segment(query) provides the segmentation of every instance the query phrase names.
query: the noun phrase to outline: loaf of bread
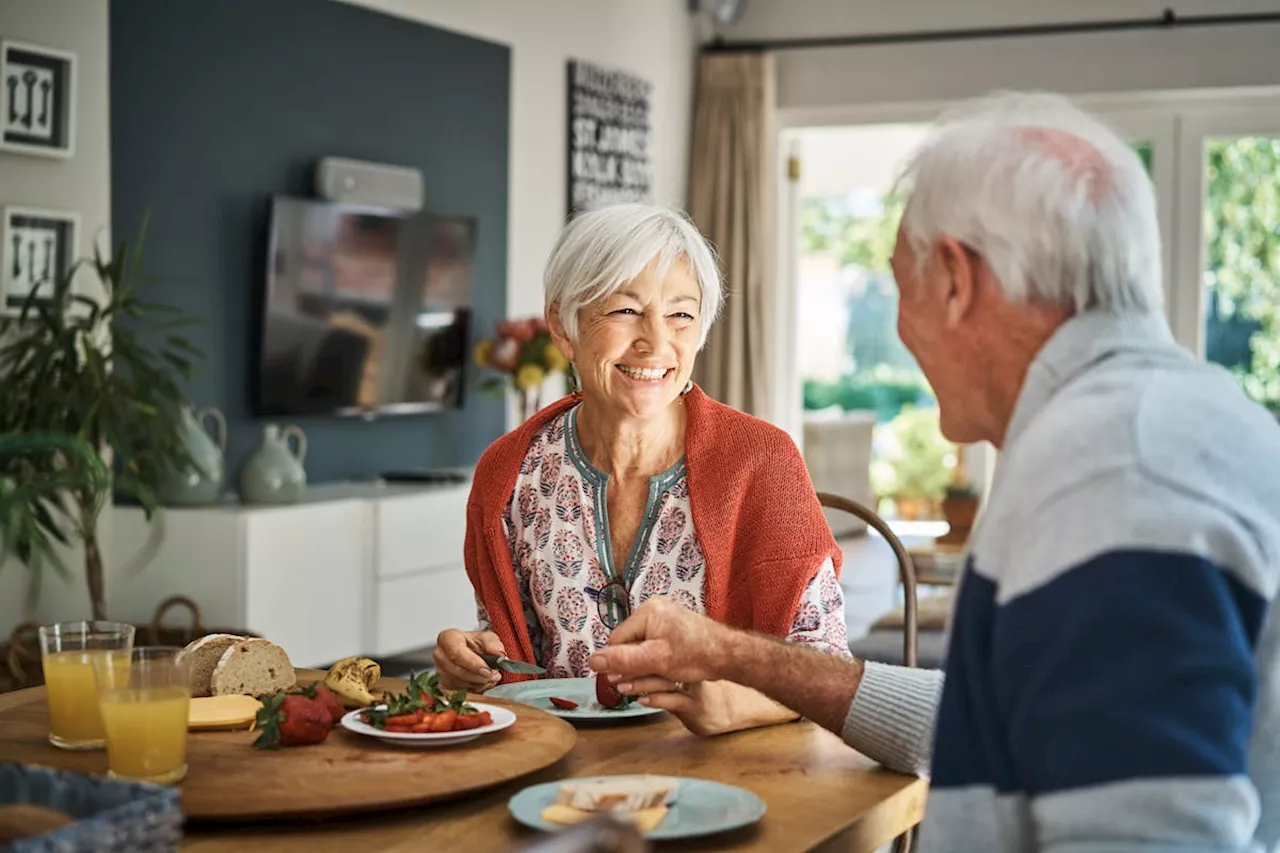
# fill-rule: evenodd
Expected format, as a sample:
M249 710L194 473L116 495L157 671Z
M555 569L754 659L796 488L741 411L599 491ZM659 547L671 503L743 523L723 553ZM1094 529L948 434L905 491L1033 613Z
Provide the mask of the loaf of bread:
M257 697L272 695L278 691L292 689L296 684L295 670L290 660L281 647L263 639L247 638L236 642L225 649L211 676L211 693L215 696L240 694Z
M191 685L191 696L196 697L207 697L212 695L211 680L214 670L228 647L246 638L236 635L214 633L194 640L181 650L176 657L178 663L186 662L190 665Z
M673 801L678 782L674 777L647 775L624 775L585 780L570 780L562 783L558 791L556 804L587 812L639 812L664 806Z

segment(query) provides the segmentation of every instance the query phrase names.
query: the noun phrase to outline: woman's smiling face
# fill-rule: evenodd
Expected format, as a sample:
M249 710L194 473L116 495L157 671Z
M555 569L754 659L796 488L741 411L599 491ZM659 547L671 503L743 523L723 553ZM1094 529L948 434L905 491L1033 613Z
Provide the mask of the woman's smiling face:
M660 273L657 261L651 263L635 278L610 296L582 308L578 315L578 341L570 343L556 317L551 324L558 346L577 365L583 396L613 410L620 416L644 419L660 413L678 397L690 379L699 345L701 292L697 278L687 261L681 257Z

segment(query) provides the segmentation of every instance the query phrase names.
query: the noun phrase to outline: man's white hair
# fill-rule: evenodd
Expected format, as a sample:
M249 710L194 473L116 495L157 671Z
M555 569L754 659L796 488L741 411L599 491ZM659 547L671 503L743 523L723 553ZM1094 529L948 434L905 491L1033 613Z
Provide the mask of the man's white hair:
M985 258L1010 300L1048 302L1080 311L1156 313L1164 305L1160 239L1153 186L1137 154L1116 133L1060 96L1041 93L999 93L958 106L942 116L939 125L904 170L902 182L912 191L902 218L902 230L922 268L938 238L949 235Z
M699 313L699 349L705 344L710 329L721 307L722 287L717 261L709 243L683 212L656 205L623 202L591 209L577 215L563 230L551 254L544 277L545 309L557 306L567 336L576 343L578 334L577 316L580 309L608 297L635 279L650 263L657 262L657 274L664 275L677 260L686 259L699 285L701 301Z

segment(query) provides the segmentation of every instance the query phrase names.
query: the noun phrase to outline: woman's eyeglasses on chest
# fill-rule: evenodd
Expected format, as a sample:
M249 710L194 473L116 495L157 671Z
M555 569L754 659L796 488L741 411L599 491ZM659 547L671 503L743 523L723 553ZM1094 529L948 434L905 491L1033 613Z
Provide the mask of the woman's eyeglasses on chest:
M616 628L629 617L631 612L629 591L623 582L615 579L606 584L598 590L587 586L584 590L588 596L595 600L600 618L604 625L611 630Z

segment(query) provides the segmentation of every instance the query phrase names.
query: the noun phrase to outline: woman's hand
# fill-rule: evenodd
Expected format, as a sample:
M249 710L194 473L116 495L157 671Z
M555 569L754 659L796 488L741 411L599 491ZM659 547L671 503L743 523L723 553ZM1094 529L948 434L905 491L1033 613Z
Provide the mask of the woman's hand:
M700 736L712 736L796 719L796 714L755 691L729 681L709 681L686 685L651 677L620 683L619 688L626 695L641 694L640 704L666 710L681 721L689 731Z
M466 632L455 629L448 629L439 634L434 654L434 659L442 687L447 690L465 689L474 692L483 692L498 683L501 675L491 670L479 654L505 655L505 650L497 635L488 631L476 631Z
M666 710L679 719L692 733L702 736L711 736L734 730L734 722L730 706L730 682L712 681L697 683L686 687L681 684L657 684L649 679L642 679L649 682L650 691L640 698L641 704Z

